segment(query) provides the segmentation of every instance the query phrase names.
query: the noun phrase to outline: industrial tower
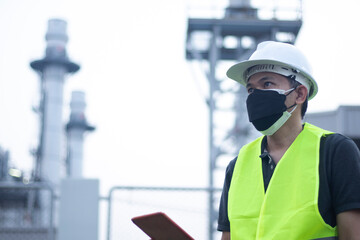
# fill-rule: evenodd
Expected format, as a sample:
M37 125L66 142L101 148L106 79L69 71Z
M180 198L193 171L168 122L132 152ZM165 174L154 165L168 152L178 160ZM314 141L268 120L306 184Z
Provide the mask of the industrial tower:
M84 133L87 131L94 131L95 127L88 124L84 113L86 105L85 98L85 93L81 91L73 91L72 93L70 105L71 110L70 119L66 126L67 138L67 163L67 176L70 178L83 178L83 153Z
M65 79L65 75L69 73L74 73L81 69L79 65L69 60L66 50L66 46L68 39L66 31L67 23L59 19L50 19L48 22L48 27L46 35L47 46L44 59L33 61L29 64L40 75L41 85L41 100L39 109L41 120L41 130L39 146L37 150L37 158L35 170L35 176L38 180L51 182L58 189L61 177L61 171L64 167L62 163L64 159L63 156L63 136L64 132L63 119L63 92Z
M221 63L235 63L232 61L239 61L246 60L254 51L258 43L266 40L270 40L294 43L302 24L301 0L281 2L280 4L288 3L292 4L292 9L283 9L274 5L270 10L252 6L250 0L230 0L229 5L224 12L223 18L189 18L187 29L186 56L187 60L192 61L204 62L208 64L208 69L206 73L209 89L207 101L209 111L209 188L214 190L209 193L208 205L209 209L209 235L208 239L213 240L217 217L218 199L214 193L216 186L215 177L221 165L221 159L225 158L227 162L236 157L241 146L248 142L250 137L254 137L252 133L252 127L248 122L245 100L247 96L245 89L237 84L229 88L229 80L219 79L217 70ZM217 119L229 118L229 111L234 123L226 129L221 127ZM224 96L230 95L233 103L225 109L221 106L220 102ZM206 43L201 45L196 38L204 35L209 37ZM224 175L224 168L221 168L221 182ZM221 76L225 76L226 69L222 69ZM228 42L232 42L232 46L229 46Z

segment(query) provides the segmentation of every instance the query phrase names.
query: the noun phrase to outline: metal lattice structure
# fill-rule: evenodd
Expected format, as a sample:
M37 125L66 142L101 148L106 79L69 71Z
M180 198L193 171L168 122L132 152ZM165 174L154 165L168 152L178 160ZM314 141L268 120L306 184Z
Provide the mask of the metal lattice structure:
M206 77L208 81L209 91L206 101L209 108L209 188L216 188L215 175L220 168L222 159L226 158L227 162L236 156L241 146L248 142L250 138L254 138L253 129L248 122L245 104L245 100L247 96L245 89L238 84L229 86L229 80L221 79L217 71L221 68L223 63L231 63L247 59L254 51L259 42L270 40L294 43L302 25L301 1L296 0L294 9L283 9L275 6L270 8L269 14L263 12L261 7L253 7L249 1L235 1L230 1L230 6L225 9L222 18L188 18L186 50L186 57L188 61L194 61L207 64ZM213 240L213 235L217 218L217 200L213 194L209 194L208 204L209 208L209 240ZM221 125L221 120L232 118L232 123L225 127ZM231 99L231 103L224 107L221 103L224 97ZM202 38L203 42L199 43L197 39ZM221 69L224 74L226 69Z
M54 192L51 186L47 184L34 183L26 185L20 182L0 182L0 239L5 240L55 240L54 213L54 209L55 197Z

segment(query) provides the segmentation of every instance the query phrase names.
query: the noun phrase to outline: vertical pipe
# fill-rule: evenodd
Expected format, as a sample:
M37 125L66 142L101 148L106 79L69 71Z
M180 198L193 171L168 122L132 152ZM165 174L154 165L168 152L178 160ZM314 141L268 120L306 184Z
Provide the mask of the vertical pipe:
M112 196L113 192L115 189L114 187L110 189L108 199L108 211L107 228L107 240L110 240L111 238L111 219L112 203Z
M209 155L209 197L208 201L209 209L209 217L208 221L209 221L208 225L209 229L209 240L213 240L214 224L215 217L214 204L214 191L213 193L214 185L214 173L216 161L216 154L214 140L214 116L215 106L214 93L216 89L216 66L218 58L218 49L217 42L219 37L220 31L220 26L214 25L213 29L213 33L210 46L209 59L210 68L209 77L209 111Z
M50 187L48 187L48 189L50 192L50 219L49 228L50 230L49 235L49 239L51 240L55 240L55 234L54 217L54 205L55 199L54 190Z
M62 113L63 103L63 98L64 76L66 72L65 67L58 65L49 65L44 68L43 72L44 92L45 96L44 103L44 124L42 157L41 170L42 176L44 180L53 182L56 187L60 184L60 171L62 163L63 135Z

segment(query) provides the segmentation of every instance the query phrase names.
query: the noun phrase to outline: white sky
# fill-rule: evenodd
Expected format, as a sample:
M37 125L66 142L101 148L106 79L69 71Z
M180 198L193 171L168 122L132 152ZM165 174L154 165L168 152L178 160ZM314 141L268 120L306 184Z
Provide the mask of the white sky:
M0 146L11 151L11 162L23 169L28 169L33 161L28 150L38 144L38 121L31 108L39 102L38 77L29 66L29 61L43 58L46 44L44 38L49 18L59 17L67 21L69 40L67 49L70 58L81 65L81 70L73 76L68 77L65 86L64 121L68 119L70 95L72 90L82 90L86 92L88 121L97 127L96 131L87 136L85 144L84 175L90 178L100 178L103 195L112 185L145 185L206 186L208 166L208 111L191 69L184 56L184 46L186 34L187 16L186 5L191 1L179 0L100 1L42 0L0 0ZM360 31L358 27L360 3L355 0L332 1L324 0L304 0L304 23L296 44L308 57L313 66L314 75L319 85L319 92L316 98L310 102L309 112L335 109L342 104L360 105L359 89L360 81L357 71L357 60L360 53Z

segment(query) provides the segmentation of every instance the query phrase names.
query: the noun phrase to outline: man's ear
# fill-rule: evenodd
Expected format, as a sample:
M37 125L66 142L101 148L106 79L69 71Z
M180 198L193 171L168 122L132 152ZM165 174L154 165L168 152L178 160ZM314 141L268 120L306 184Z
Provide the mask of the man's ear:
M303 85L299 85L296 89L295 92L296 90L297 95L296 100L296 104L300 104L304 103L307 97L308 93L308 92L307 88Z

